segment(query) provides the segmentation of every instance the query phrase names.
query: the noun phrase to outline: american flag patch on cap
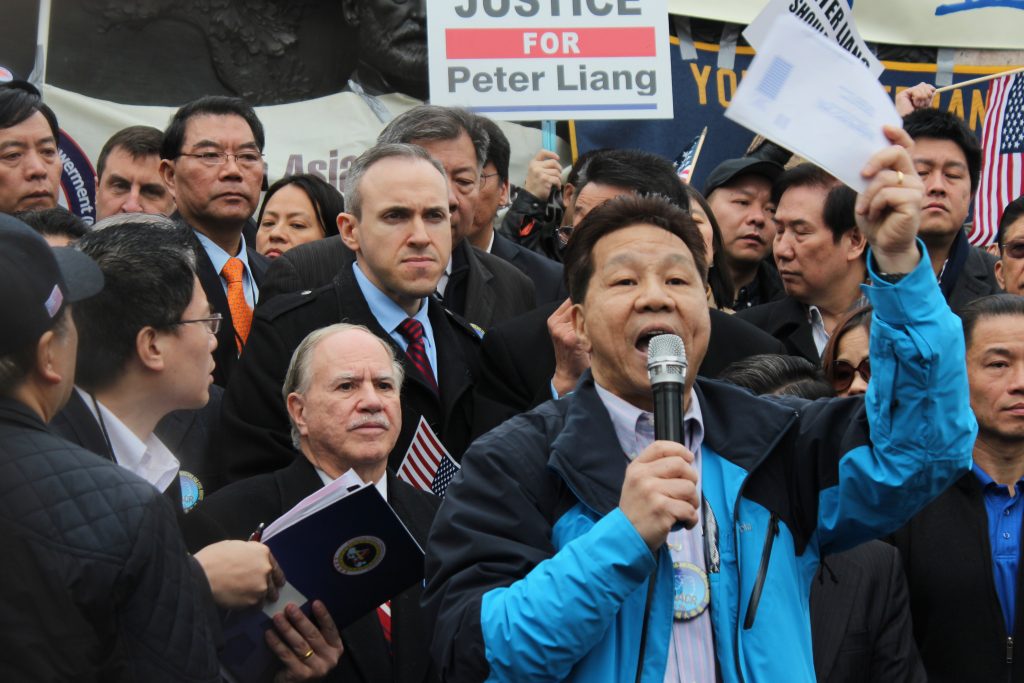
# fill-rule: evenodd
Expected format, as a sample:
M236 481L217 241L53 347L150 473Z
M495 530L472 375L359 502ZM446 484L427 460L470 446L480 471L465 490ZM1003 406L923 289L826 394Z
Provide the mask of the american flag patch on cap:
M59 311L63 302L63 295L58 285L54 285L52 292L46 301L44 305L50 318L53 318Z

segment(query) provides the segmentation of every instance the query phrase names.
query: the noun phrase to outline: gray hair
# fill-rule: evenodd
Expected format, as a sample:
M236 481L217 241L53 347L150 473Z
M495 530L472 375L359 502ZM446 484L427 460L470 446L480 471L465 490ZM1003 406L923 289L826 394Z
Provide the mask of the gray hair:
M349 331L363 331L379 341L387 353L393 370L396 388L400 393L404 377L404 369L397 357L392 346L372 332L367 326L344 323L336 323L310 332L299 344L292 355L282 387L282 396L286 406L291 393L305 394L308 390L311 377L310 369L313 353L320 343L333 335ZM300 450L300 435L294 421L289 413L292 443L296 450Z
M363 178L371 166L385 159L392 158L421 159L431 164L441 175L447 187L447 176L442 165L424 149L416 145L404 143L379 143L361 154L351 165L346 176L344 195L348 213L361 220L361 206L362 200L360 186Z
M179 230L183 227L178 223L166 216L160 214L138 213L119 213L107 217L95 223L92 228L93 232L116 226L126 225L137 226L149 226L168 229L175 229Z
M490 142L488 133L480 123L476 115L462 108L433 105L420 105L394 118L382 131L378 136L377 143L414 143L422 141L444 141L453 140L466 133L471 140L475 150L478 173L488 158L488 150Z

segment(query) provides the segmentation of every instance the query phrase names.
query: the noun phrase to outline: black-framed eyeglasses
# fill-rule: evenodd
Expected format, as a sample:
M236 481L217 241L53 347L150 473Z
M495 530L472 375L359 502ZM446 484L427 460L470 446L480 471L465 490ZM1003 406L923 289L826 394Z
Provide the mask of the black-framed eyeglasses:
M176 326L194 323L203 323L211 334L216 335L219 331L223 319L223 315L219 313L215 313L210 316L204 318L185 320L181 320L171 324L171 326Z
M480 178L480 184L482 185L486 184L487 178L494 177L499 175L498 171L493 173L481 173Z
M861 363L856 366L845 360L837 360L832 363L831 372L833 389L837 392L846 391L852 384L855 374L859 374L866 383L870 381L871 372L869 359L865 358Z
M233 158L239 167L252 168L258 166L262 166L264 155L256 151L246 151L235 153L230 153L210 151L196 153L180 153L179 156L194 158L198 160L203 164L207 166L212 167L224 165L229 157Z
M1015 241L1005 244L1002 249L1002 253L1014 259L1024 259L1024 240Z

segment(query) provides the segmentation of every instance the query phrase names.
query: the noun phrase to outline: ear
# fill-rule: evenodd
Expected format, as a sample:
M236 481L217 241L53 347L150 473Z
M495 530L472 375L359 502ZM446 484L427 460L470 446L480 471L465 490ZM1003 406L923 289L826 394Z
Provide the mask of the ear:
M166 334L173 334L173 332L162 333L147 325L138 331L136 338L136 357L144 368L156 372L162 372L166 366L166 357L164 351L164 343Z
M356 0L341 0L341 9L344 20L348 25L354 28L359 26L359 15Z
M509 200L510 184L507 179L502 183L499 195L499 206L503 207L509 205Z
M1005 285L1003 269L1003 262L1001 258L995 262L994 271L997 282L1000 288L1005 291L1006 288Z
M572 206L574 200L575 188L573 184L568 182L563 185L562 192L563 206Z
M847 239L849 242L848 255L847 260L852 261L860 259L867 246L867 242L862 233L858 227L854 227L853 229L844 234L843 239Z
M338 215L337 222L339 233L343 242L348 248L354 252L359 252L358 221L353 214L343 212Z
M176 198L175 171L175 167L172 160L162 159L159 166L159 173L164 184L168 189L172 196Z
M296 392L292 392L287 396L286 406L288 413L298 432L303 436L308 436L308 428L304 419L304 396Z
M61 366L59 355L62 351L60 341L52 328L42 335L37 343L36 356L36 372L45 383L54 385L59 384L65 379L60 370ZM72 363L72 373L74 368Z
M585 317L585 312L583 304L577 303L572 306L570 310L571 317L575 333L583 349L589 354L592 350L592 346L587 333Z

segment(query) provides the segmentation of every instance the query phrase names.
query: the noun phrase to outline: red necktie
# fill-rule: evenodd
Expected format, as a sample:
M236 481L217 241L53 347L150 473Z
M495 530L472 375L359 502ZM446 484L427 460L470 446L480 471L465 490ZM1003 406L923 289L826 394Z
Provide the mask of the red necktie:
M390 647L392 640L391 609L390 599L387 602L377 607L377 615L380 622L385 639L389 646Z
M397 327L399 332L407 342L406 355L435 393L438 393L438 386L425 349L423 325L415 319L407 318Z
M227 283L227 300L236 336L236 343L240 352L247 339L251 326L253 312L246 301L242 279L244 268L243 262L235 257L230 257L222 269L221 275Z

